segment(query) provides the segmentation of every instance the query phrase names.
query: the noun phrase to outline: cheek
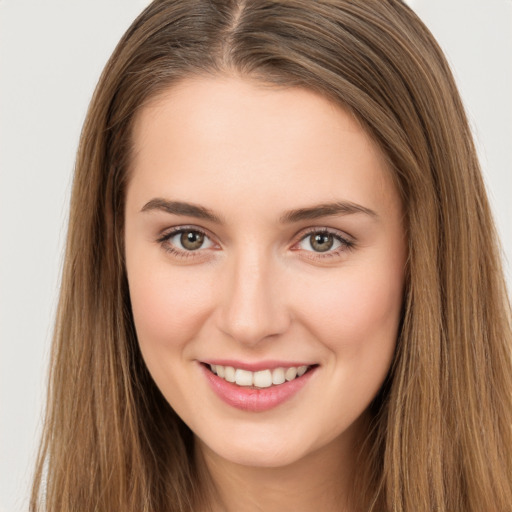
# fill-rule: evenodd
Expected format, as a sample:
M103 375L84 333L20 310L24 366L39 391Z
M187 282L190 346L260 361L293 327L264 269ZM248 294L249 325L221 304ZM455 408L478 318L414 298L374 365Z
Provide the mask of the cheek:
M148 271L142 268L131 268L129 274L129 284L132 307L137 334L142 351L146 354L160 350L167 350L184 349L195 336L207 317L211 301L210 297L211 283L180 269L171 273L166 269L160 270L153 268Z
M339 281L340 285L331 282L330 293L310 296L307 304L309 319L308 328L313 335L328 351L326 368L329 372L327 380L331 383L331 391L317 397L320 409L331 412L325 423L331 426L327 431L332 437L338 433L340 424L346 427L365 410L377 394L389 370L395 350L399 327L402 304L402 273L363 271L365 272L353 272Z
M393 352L396 341L401 312L403 291L403 272L395 272L390 268L386 271L366 268L352 269L348 272L332 277L321 286L316 287L317 293L307 294L303 304L303 317L311 332L337 356L344 358L364 356L379 361L379 357L372 357L371 352L385 356Z

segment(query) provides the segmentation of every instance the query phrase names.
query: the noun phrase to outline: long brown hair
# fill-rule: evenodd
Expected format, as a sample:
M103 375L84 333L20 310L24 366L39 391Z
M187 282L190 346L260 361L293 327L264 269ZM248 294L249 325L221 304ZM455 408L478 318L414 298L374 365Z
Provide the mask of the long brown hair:
M128 29L108 62L93 97L81 137L73 187L66 254L52 356L46 419L31 501L31 511L193 511L204 497L194 463L192 434L160 394L143 364L134 331L123 259L123 212L131 149L131 129L135 115L152 97L183 78L199 74L232 74L289 87L302 86L319 93L351 110L385 153L405 207L409 253L401 332L389 378L372 405L373 419L365 442L358 489L363 510L403 512L431 511L506 512L512 505L512 374L510 309L501 270L496 236L467 120L448 65L433 37L411 10L398 0L155 0Z

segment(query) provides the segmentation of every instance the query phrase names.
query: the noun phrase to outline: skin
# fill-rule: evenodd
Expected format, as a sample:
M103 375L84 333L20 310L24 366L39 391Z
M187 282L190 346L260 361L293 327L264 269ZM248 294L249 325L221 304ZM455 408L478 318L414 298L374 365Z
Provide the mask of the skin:
M126 263L135 324L142 354L150 372L166 399L196 435L198 462L210 475L218 491L213 509L240 512L286 510L302 511L350 509L349 490L355 469L356 443L366 430L366 410L388 374L396 343L403 293L406 250L401 203L382 154L352 114L315 93L299 88L282 89L233 76L190 78L164 92L140 112L133 127L134 156L126 202L125 223ZM199 362L216 358L253 362L265 360L302 361L319 365L307 384L288 401L266 412L241 411L225 403L209 388ZM318 217L282 220L288 211L341 202L362 207L365 211L317 212ZM199 218L189 212L170 213L156 206L154 199L192 203L213 212L215 219ZM200 249L187 251L180 243L180 236L166 237L171 229L180 226L203 231L208 235ZM309 229L329 231L349 241L350 247L336 240L333 250L318 253L310 243Z

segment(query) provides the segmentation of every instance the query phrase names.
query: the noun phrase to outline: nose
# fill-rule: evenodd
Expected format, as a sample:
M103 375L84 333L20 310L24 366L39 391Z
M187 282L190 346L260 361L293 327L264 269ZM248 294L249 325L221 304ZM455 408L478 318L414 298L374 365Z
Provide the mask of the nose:
M291 319L286 303L286 295L283 288L283 280L277 264L262 254L248 251L236 258L228 266L226 278L221 286L221 295L218 314L218 326L222 332L238 342L247 346L255 346L263 341L277 336L285 332L289 327Z

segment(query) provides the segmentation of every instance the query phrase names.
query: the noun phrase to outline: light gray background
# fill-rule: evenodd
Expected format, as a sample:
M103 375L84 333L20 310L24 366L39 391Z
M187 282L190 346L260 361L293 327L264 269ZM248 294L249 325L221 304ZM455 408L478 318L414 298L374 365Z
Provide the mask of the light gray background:
M66 227L67 207L75 152L87 105L102 68L117 41L134 17L149 2L142 0L0 0L0 350L0 512L26 511L28 492L44 401L46 370ZM454 70L473 128L506 256L509 288L512 282L512 148L512 0L409 0L412 6L433 32L446 52Z

